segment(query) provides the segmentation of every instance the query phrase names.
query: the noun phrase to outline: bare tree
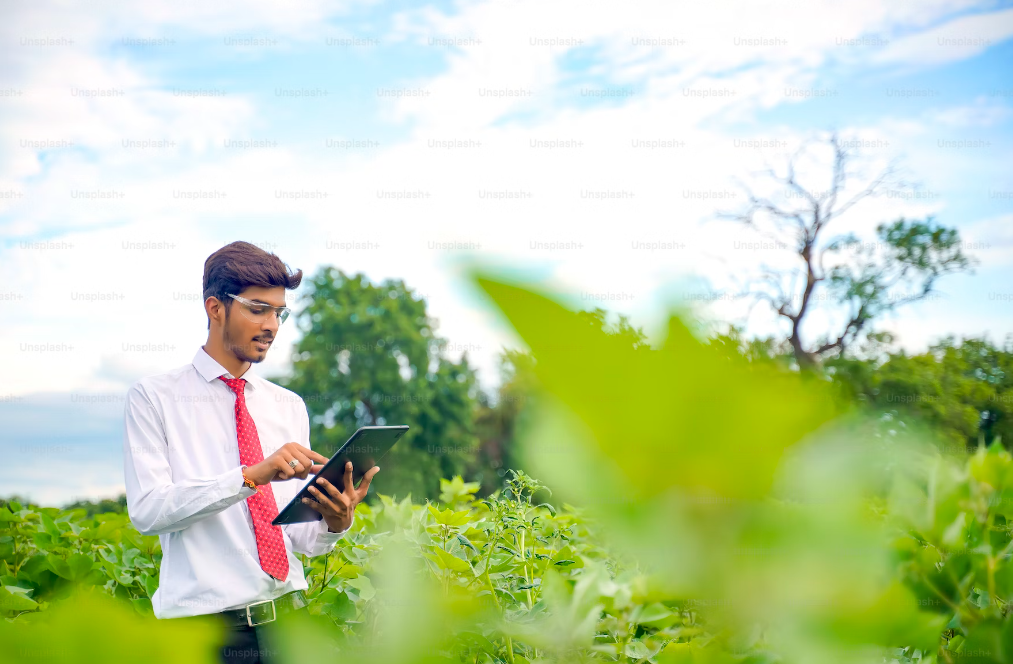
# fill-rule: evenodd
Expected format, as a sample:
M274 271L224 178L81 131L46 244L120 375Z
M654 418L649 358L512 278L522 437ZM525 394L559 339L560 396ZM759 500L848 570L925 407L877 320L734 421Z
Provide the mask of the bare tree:
M768 166L759 179L775 186L775 194L764 196L753 187L742 185L748 199L744 209L720 215L748 226L795 256L798 266L787 269L764 268L762 275L751 283L746 293L758 302L765 302L791 325L787 341L800 368L809 370L830 355L841 354L861 335L870 333L872 320L905 304L924 299L934 291L935 282L941 275L970 269L975 261L962 252L958 231L937 225L931 216L923 221L900 220L876 226L877 242L861 242L853 232L828 237L828 225L841 226L839 219L866 198L917 191L915 186L901 179L892 163L870 178L855 168L858 161L856 152L834 132L827 136L806 141L788 159L782 172ZM803 326L817 301L824 301L844 314L842 326L809 344L803 338ZM826 190L817 190L803 185L799 173L799 165L817 146L832 151Z

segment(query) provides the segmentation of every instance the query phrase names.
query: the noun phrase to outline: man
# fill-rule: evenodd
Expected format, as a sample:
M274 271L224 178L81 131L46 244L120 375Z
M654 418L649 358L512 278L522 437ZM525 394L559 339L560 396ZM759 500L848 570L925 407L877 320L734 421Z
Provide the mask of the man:
M245 242L234 242L213 253L204 264L203 291L209 334L189 365L137 381L128 391L125 410L124 465L128 515L142 534L159 536L163 553L158 588L151 599L155 616L162 619L218 613L231 629L220 654L223 662L257 662L268 659L260 636L278 616L305 606L303 591L309 587L296 552L315 557L330 552L351 526L355 508L365 496L378 467L368 470L358 490L353 485L351 464L347 464L343 492L319 477L310 490L316 499L305 501L323 517L319 521L275 526L270 523L328 459L310 449L308 412L301 397L248 371L252 364L261 362L290 312L285 305L285 291L301 284L302 270L292 274L279 258Z

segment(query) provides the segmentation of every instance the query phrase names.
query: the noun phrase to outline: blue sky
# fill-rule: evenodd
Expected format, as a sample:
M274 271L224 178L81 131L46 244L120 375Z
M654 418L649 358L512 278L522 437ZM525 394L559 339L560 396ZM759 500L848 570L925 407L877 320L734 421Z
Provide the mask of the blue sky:
M154 1L135 7L109 2L74 8L45 2L17 4L0 27L0 306L8 316L0 340L6 370L0 378L0 451L16 458L49 460L50 467L0 469L0 494L18 492L49 503L116 494L121 487L122 395L135 379L188 363L206 335L198 294L203 260L235 238L258 243L309 274L329 264L376 279L401 278L425 296L453 348L467 348L486 385L495 385L496 352L517 342L460 276L471 259L521 272L588 308L604 298L654 335L669 303L685 303L685 292L729 293L766 265L787 265L780 253L734 249L757 238L714 215L742 198L716 202L700 192L728 192L805 139L830 130L867 142L860 161L870 172L893 160L928 196L869 200L838 228L869 238L875 224L902 216L935 219L958 229L979 262L974 274L945 278L939 296L883 321L907 349L919 350L946 334L988 336L999 342L1013 330L1013 178L1010 174L1013 89L1013 3L942 0L902 4L780 1L766 3L567 0L495 0L457 3ZM734 298L719 298L698 311L707 320L741 323L758 335L780 330L770 314ZM285 331L260 373L283 372L295 328ZM628 199L598 201L581 197L586 190L630 191ZM667 241L680 248L650 252L633 248L636 241ZM787 148L758 150L737 147L750 140L778 141ZM217 199L196 201L176 197L177 192L218 191ZM668 140L678 147L637 149L634 140ZM421 200L391 200L384 192L425 191ZM482 191L521 192L522 198L491 201ZM834 316L828 311L807 330L814 338ZM446 250L447 242L468 245L469 251ZM818 189L819 163L807 175Z

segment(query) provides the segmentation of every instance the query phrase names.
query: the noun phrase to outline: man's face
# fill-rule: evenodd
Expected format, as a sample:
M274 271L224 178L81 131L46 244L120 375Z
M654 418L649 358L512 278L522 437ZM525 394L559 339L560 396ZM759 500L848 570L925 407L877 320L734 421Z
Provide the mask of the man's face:
M279 324L277 317L272 314L265 317L262 323L254 322L247 317L250 313L242 302L229 298L231 304L226 310L226 319L223 338L225 349L232 352L240 361L254 363L262 362L266 358L267 352L277 333ZM237 295L251 301L277 307L286 306L284 287L249 287Z

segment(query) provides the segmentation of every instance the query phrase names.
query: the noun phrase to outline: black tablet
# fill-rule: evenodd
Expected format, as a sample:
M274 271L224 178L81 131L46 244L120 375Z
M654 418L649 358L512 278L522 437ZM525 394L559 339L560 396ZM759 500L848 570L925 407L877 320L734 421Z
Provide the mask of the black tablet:
M409 428L406 424L397 426L368 426L359 428L331 458L316 476L310 475L308 484L281 510L276 518L272 521L272 525L277 525L322 520L322 515L301 501L305 497L317 500L308 490L317 477L323 477L340 490L344 491L345 463L350 460L353 465L352 474L354 487L358 485L365 473L374 466Z

